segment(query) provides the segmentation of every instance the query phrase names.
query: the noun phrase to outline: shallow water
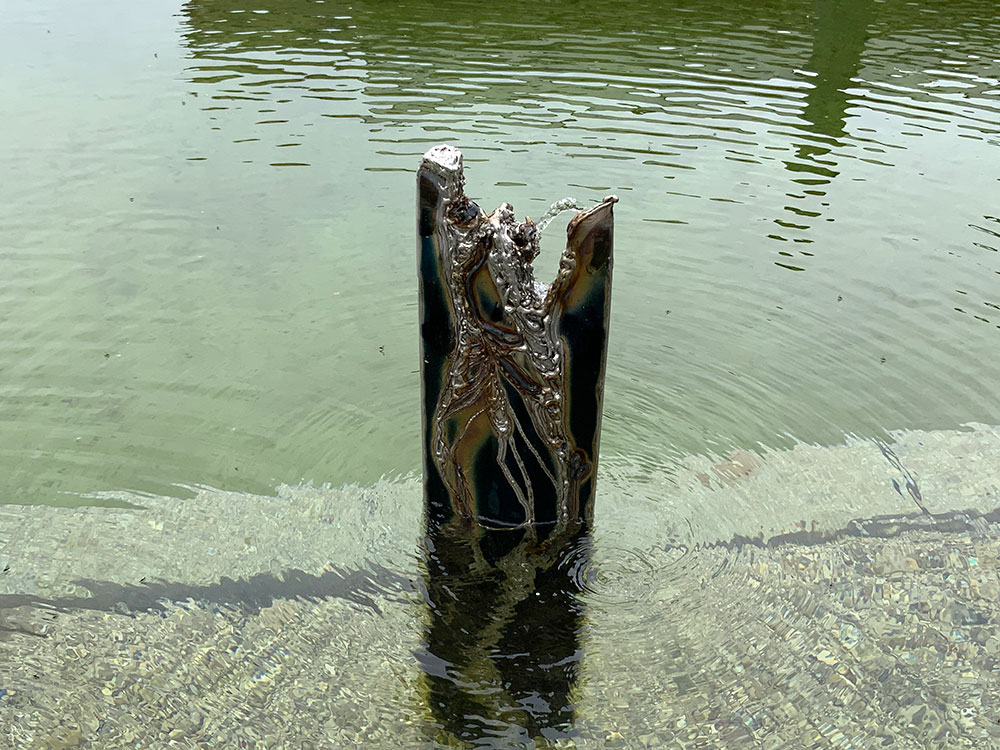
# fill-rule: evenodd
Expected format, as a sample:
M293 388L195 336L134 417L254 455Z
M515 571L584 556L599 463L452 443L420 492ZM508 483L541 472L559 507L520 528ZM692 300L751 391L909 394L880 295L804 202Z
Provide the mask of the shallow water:
M190 500L116 493L103 497L141 506L133 509L8 506L0 511L0 650L4 657L0 694L1 746L133 747L177 743L183 747L651 747L982 748L1000 743L998 703L1000 512L1000 429L978 426L967 431L897 433L888 447L899 468L870 440L765 453L746 473L704 459L675 474L636 480L635 465L610 459L593 533L574 533L547 548L502 532L475 540L457 530L424 534L420 522L421 488L417 479L382 481L366 487L280 487L272 497L199 488ZM915 477L924 512L913 503L906 477Z
M397 6L298 0L101 2L7 0L0 40L0 426L0 505L0 554L0 649L9 650L0 683L1 747L44 742L107 746L174 740L184 746L440 746L458 737L489 746L574 743L582 747L984 747L997 742L999 450L993 426L1000 421L1000 56L1000 19L992 2L664 3L621 11L605 4L420 2ZM595 529L552 552L523 545L505 555L464 538L431 550L420 526L419 459L414 173L424 151L443 141L464 151L469 194L488 210L505 200L535 218L564 196L586 203L617 192L615 288ZM566 215L546 230L539 274L553 274ZM129 510L51 508L61 505L129 505Z

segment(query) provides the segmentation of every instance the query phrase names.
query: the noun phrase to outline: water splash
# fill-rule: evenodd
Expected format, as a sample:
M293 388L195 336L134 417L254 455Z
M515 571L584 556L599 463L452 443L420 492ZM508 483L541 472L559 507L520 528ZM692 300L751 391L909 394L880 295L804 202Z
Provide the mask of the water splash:
M536 224L538 233L544 231L547 226L560 214L567 211L574 210L578 211L587 209L574 198L568 196L553 203L540 218Z

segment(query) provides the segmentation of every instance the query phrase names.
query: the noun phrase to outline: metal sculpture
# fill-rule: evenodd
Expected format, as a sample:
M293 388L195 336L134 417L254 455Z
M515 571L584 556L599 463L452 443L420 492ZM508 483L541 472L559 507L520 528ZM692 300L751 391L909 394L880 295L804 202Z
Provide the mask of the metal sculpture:
M574 216L567 229L567 243L551 286L535 281L531 264L539 252L539 229L530 219L517 223L511 206L505 203L488 216L465 195L461 152L444 144L427 151L418 173L418 227L423 415L424 490L429 520L441 523L470 518L489 528L565 527L591 519L597 466L611 292L614 196Z

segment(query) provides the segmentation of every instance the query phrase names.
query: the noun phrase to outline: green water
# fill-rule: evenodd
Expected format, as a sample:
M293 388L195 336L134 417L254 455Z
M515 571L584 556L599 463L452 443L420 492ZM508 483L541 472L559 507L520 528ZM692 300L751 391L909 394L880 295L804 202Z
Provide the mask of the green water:
M401 4L291 0L229 0L72 3L65 0L6 0L0 38L0 502L59 504L91 502L73 494L118 489L178 495L186 484L265 492L280 482L369 482L419 469L414 172L425 149L447 141L465 153L469 193L488 210L504 201L535 217L565 195L587 202L617 192L616 273L602 453L666 469L686 454L880 435L889 429L951 429L971 420L1000 423L1000 52L1000 15L993 0L659 3L625 8L590 1L486 4L450 0ZM552 275L562 229L553 225L537 269Z

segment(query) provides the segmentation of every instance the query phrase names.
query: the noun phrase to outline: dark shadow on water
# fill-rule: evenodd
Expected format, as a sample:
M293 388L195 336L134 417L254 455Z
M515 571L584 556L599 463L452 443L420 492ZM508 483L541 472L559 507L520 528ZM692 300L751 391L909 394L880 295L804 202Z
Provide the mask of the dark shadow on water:
M874 4L852 0L814 0L812 31L813 39L812 52L805 68L812 75L802 116L803 124L793 158L785 162L785 166L793 175L793 181L802 191L789 193L787 197L797 202L785 207L786 215L774 222L783 229L771 237L782 240L792 239L800 247L798 252L778 251L783 260L776 264L794 271L804 270L801 256L810 257L815 254L810 247L812 240L802 234L822 219L829 184L839 175L840 169L833 152L844 145L846 136L847 110L851 102L848 91L861 69L862 59L869 36L869 28L874 18Z
M78 579L70 582L90 591L90 596L45 597L32 594L0 594L0 612L26 606L59 612L82 611L119 612L123 614L164 613L172 603L194 602L209 606L238 607L248 614L255 614L279 600L301 599L314 601L338 598L381 613L381 605L410 603L418 589L430 609L428 666L454 652L457 642L448 636L467 638L469 626L486 632L487 619L505 630L505 644L516 643L519 634L554 633L558 642L543 646L568 655L577 654L578 633L585 621L583 604L578 600L590 562L592 541L587 529L576 529L561 536L539 541L524 538L522 532L493 531L479 539L453 531L428 533L424 544L425 572L423 583L416 583L407 576L369 561L364 569L329 568L318 575L291 568L279 574L261 573L241 579L223 578L212 584L190 584L158 580L132 583ZM891 539L909 531L943 534L970 534L987 524L1000 524L1000 505L987 513L972 508L933 513L923 510L905 514L857 518L840 528L801 530L768 538L737 535L729 539L701 543L694 549L720 547L736 551L748 546L772 549L788 546L817 546L848 538ZM515 611L526 616L523 629L510 628L495 613ZM532 596L542 605L536 608L527 597Z
M504 747L542 737L553 739L571 736L574 713L573 690L578 678L581 656L580 634L585 623L584 606L580 599L580 573L588 568L591 546L589 534L583 526L539 540L535 531L495 531L469 524L430 529L425 541L425 594L427 609L425 644L417 658L422 668L427 705L433 718L432 728L477 747Z
M813 49L806 68L816 76L812 79L813 87L808 92L803 116L810 130L817 135L826 137L836 144L845 136L846 114L849 103L848 90L860 72L862 57L868 41L868 29L874 18L874 3L858 3L854 0L814 0Z
M72 583L88 590L92 595L47 598L29 594L0 594L0 610L29 606L60 611L85 610L123 613L166 612L169 603L192 601L207 605L239 607L248 614L255 614L280 599L298 599L315 600L338 598L381 612L378 601L404 601L414 588L410 579L381 566L371 565L361 570L346 570L331 568L316 576L293 568L279 575L262 573L243 579L221 578L218 582L205 585L143 580L133 584L81 579Z

